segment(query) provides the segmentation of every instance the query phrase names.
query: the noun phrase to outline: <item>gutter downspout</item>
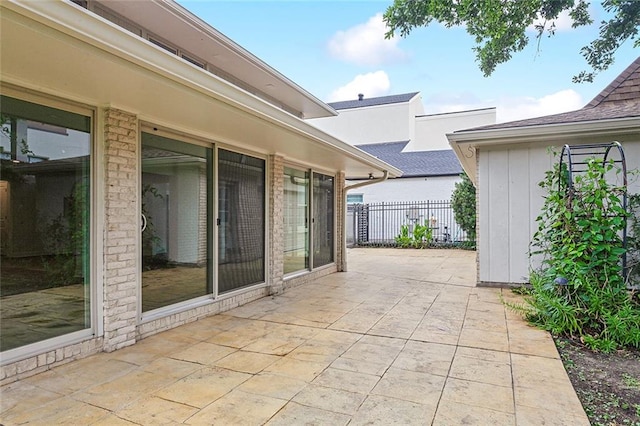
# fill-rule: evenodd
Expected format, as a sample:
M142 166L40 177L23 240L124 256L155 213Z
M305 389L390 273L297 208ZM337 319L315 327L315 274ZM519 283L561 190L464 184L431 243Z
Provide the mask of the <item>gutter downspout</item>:
M340 267L340 272L347 272L346 251L346 231L347 209L347 193L349 190L377 183L382 182L388 179L388 171L383 169L383 176L379 178L371 179L351 185L344 187L343 203L344 209L344 216L342 226L342 254L343 252L342 261Z

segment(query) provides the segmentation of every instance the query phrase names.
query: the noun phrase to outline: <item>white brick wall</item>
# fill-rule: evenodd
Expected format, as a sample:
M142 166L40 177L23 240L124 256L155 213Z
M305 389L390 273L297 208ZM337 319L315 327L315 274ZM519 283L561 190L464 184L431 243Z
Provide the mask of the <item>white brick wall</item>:
M269 191L269 228L270 240L268 241L269 253L269 258L268 283L270 286L270 294L274 295L281 293L284 289L283 282L284 260L284 157L273 155L269 157L267 166L270 171L267 190Z
M106 168L104 188L106 198L105 203L104 270L104 303L103 307L104 323L104 334L103 349L109 352L135 343L136 335L138 284L137 280L138 270L137 264L138 218L137 208L138 190L138 121L135 115L116 109L106 109L105 114L105 126L104 130L105 148L104 164Z

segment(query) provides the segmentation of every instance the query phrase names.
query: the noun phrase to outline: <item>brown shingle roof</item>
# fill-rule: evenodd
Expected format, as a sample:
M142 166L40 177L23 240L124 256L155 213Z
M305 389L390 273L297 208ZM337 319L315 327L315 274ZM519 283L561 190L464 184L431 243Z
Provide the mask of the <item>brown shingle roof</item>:
M640 117L640 56L634 61L614 80L591 101L581 109L574 111L528 119L508 122L462 130L461 131L491 130L496 129L534 126L591 121Z

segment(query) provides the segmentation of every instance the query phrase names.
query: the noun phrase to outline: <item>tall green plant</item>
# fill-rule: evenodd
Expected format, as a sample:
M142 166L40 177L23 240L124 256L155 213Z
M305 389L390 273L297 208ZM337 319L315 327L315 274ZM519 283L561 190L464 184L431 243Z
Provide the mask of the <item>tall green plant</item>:
M452 194L451 204L454 214L455 220L466 233L470 241L475 241L476 237L476 192L475 187L465 172L459 176L463 179L455 184L455 188Z
M620 346L640 347L640 307L627 290L625 280L622 274L621 256L625 253L622 242L621 235L628 214L623 207L621 201L625 188L611 184L605 177L619 172L613 163L594 159L588 161L587 170L574 177L574 186L569 185L567 169L557 165L539 185L548 192L541 214L537 219L538 227L532 242L532 254L543 255L542 269L531 273L532 288L525 298L525 304L513 307L524 312L528 320L554 333L578 337L589 346L597 350L610 351Z

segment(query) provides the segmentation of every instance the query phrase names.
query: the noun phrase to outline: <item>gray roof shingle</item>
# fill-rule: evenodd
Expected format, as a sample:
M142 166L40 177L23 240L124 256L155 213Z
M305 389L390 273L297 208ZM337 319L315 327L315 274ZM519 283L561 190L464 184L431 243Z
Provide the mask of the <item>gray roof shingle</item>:
M328 103L330 106L336 110L349 109L363 107L382 105L407 102L417 95L420 92L414 92L410 93L385 96L381 97L367 98L353 100Z
M640 56L628 66L622 73L590 102L581 109L574 111L528 119L514 121L460 130L460 132L511 128L592 121L640 117Z
M358 148L398 168L403 171L402 177L410 177L447 176L458 175L462 173L462 168L453 150L418 151L412 152L401 152L410 141L399 141L397 142L391 142L357 145Z

